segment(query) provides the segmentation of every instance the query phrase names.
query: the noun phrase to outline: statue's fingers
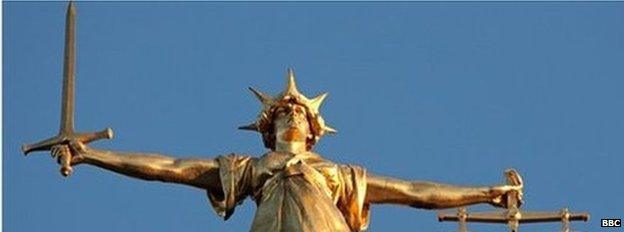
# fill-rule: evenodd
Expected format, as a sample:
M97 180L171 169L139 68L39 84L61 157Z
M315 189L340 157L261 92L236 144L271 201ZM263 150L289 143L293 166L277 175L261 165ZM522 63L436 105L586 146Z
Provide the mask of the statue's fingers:
M83 156L79 155L81 154L75 154L77 155L73 155L71 156L71 160L70 164L73 165L71 166L79 164L83 162Z
M497 197L505 194L512 190L513 187L509 185L499 185L501 186L496 186L492 188L492 191L495 197L496 195Z
M59 147L57 146L53 146L51 149L50 154L52 158L56 158L57 154L58 156L59 151Z
M518 185L503 185L505 186L500 186L500 192L504 194L512 191L516 191L521 192L523 187L524 186Z
M505 186L505 192L508 193L510 192L519 190L519 186L513 185L507 185L509 186Z
M499 197L495 197L492 201L494 204L499 205L500 205L502 201L502 197L498 196Z
M86 152L86 145L83 143L77 140L71 140L69 144L72 151L77 154L82 154Z
M54 158L57 159L62 155L62 149L59 147L57 147L54 155Z
M492 202L491 204L496 207L500 207L505 208L506 206L506 202L505 204L504 199L502 196L498 196L500 197L497 197L493 199L492 198Z
M57 159L57 163L60 164L61 164L61 159L65 156L70 154L69 149L68 150L67 146L60 146L56 149L57 151L55 157Z
M53 149L55 150L52 152L53 158L58 158L61 154L62 156L63 151L63 147L61 146L55 146Z

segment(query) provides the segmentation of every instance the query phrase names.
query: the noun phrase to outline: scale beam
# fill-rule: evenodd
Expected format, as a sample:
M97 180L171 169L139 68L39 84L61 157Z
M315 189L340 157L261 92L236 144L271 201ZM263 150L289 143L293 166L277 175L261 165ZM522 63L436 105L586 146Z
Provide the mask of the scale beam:
M453 221L458 222L462 221L469 222L496 223L507 223L509 220L505 211L493 212L477 212L467 213L466 208L459 208L457 214L438 214L438 221L442 222L445 221ZM559 212L533 212L529 211L520 213L521 217L517 220L521 223L534 223L553 222L562 221L566 216L569 221L589 221L589 214L585 213L569 213L571 212L563 213L568 209L564 208Z
M510 231L514 232L518 231L519 224L529 223L562 222L562 231L569 232L569 225L570 221L589 221L589 213L570 213L568 209L564 208L558 212L533 212L529 211L525 212L519 210L520 203L522 202L522 194L519 192L510 192L507 196L508 207L507 210L491 212L480 212L468 213L465 208L459 208L456 214L438 214L438 221L454 221L459 223L459 232L466 232L467 222L488 223L495 223L508 224ZM507 183L511 185L523 185L522 179L515 170L508 170L505 174L507 179Z

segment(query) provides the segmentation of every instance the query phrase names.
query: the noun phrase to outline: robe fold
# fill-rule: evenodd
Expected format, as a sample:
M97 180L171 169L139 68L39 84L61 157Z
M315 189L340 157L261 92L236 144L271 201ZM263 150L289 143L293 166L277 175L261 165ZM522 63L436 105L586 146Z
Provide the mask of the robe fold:
M221 191L208 191L209 199L213 208L217 214L227 220L232 214L236 206L249 196L257 203L257 209L250 231L261 232L300 231L307 232L342 231L362 231L367 228L369 220L369 205L364 202L366 191L366 170L360 167L348 165L338 165L323 159L317 154L311 152L295 155L290 153L270 152L258 158L231 154L218 157L220 179L222 187Z

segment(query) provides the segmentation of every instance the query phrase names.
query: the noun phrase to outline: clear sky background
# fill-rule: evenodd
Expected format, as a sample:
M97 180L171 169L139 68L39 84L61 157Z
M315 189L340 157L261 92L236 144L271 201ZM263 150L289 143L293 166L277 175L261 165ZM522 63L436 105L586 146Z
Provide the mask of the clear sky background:
M467 185L491 185L503 183L503 170L513 166L523 175L526 185L526 210L558 210L566 205L573 211L589 211L592 217L588 223L573 223L573 228L582 231L605 231L599 227L599 218L624 218L623 187L624 142L624 3L540 2L486 3L408 3L404 2L382 3L306 3L98 2L78 2L77 51L76 127L86 132L112 126L116 137L111 141L94 142L94 147L124 151L156 152L177 157L196 156L208 158L231 152L260 155L265 152L259 135L235 129L254 120L261 106L247 90L248 85L273 94L284 89L286 68L294 67L301 91L309 96L330 92L322 111L327 122L340 131L338 135L324 137L315 149L329 160L366 166L369 172L414 180L428 180ZM56 135L59 125L65 2L3 2L3 114L3 189L4 231L248 231L256 205L248 199L227 223L222 221L212 210L202 189L136 180L89 166L77 166L71 178L60 177L58 165L45 152L23 157L19 145ZM384 205L372 207L370 231L456 231L456 224L436 222L436 211ZM558 231L560 224L525 226L520 231ZM471 225L472 231L503 231L506 225ZM469 210L491 210L486 204Z

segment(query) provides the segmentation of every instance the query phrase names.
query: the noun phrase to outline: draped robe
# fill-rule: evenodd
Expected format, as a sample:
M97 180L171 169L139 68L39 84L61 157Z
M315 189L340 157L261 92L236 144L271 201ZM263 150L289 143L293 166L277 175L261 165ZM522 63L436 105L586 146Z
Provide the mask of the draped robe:
M301 231L306 232L341 231L362 231L366 229L369 219L369 205L364 202L366 191L366 170L360 167L349 165L339 165L326 160L315 153L311 152L296 155L283 152L270 152L259 158L235 155L220 156L217 158L219 165L219 173L222 186L221 191L208 191L208 196L214 210L226 220L232 215L236 206L249 196L257 203L257 209L250 231L257 232Z

